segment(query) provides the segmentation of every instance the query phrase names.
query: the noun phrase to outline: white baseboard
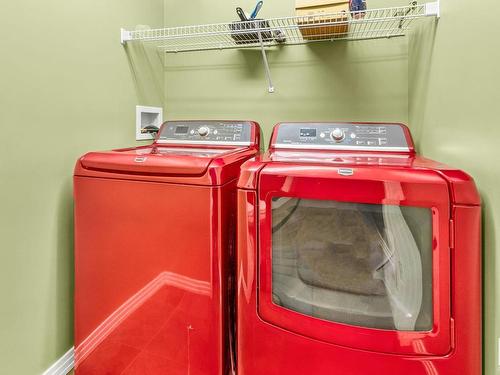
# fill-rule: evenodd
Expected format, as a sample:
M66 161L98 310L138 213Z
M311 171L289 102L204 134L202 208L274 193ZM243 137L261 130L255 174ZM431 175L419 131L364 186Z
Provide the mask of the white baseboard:
M74 365L74 348L71 348L62 356L49 368L41 375L65 375L69 373L73 369Z

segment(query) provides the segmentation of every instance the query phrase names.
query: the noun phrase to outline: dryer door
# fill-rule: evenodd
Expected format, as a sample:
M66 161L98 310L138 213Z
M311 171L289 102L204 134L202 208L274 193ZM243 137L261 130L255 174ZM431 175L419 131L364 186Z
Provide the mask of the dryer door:
M403 169L357 168L347 173L341 169L325 166L294 167L276 163L267 166L261 174L259 198L260 220L259 275L259 313L264 320L293 332L327 342L359 349L391 353L419 355L442 355L450 352L452 319L450 309L449 191L446 182L435 172Z

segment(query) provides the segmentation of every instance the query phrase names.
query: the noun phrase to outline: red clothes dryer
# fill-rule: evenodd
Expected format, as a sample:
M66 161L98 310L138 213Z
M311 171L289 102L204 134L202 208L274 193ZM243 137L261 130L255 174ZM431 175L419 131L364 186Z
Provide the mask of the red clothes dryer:
M238 224L237 259L238 375L280 375L284 374L345 375L387 374L392 375L481 375L481 288L480 199L472 179L466 173L416 155L408 128L399 124L315 123L282 123L274 128L269 152L248 161L243 165L238 185Z
M225 374L229 366L229 311L230 259L235 237L236 183L242 162L258 153L260 132L258 124L250 122L214 121L182 121L164 123L153 145L103 152L90 152L76 163L74 182L75 214L75 355L77 375L94 374Z

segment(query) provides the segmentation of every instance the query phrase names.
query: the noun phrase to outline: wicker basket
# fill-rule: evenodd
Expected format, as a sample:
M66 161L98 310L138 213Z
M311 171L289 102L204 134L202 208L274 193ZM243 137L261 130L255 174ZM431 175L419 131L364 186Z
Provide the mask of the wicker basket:
M338 38L342 38L346 36L348 32L348 22L347 24L348 17L346 13L345 16L340 14L337 18L333 18L330 16L321 17L319 18L315 17L310 19L306 18L298 22L299 28L302 35L305 40L321 40Z

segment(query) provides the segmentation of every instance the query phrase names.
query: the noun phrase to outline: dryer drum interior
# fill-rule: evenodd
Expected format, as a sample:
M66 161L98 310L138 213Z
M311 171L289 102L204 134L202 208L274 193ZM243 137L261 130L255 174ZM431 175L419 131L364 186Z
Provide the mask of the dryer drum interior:
M433 325L432 284L432 214L430 209L417 207L365 204L320 200L311 200L283 197L275 197L272 202L272 281L273 303L294 311L310 316L334 322L370 328L404 331L430 331Z

